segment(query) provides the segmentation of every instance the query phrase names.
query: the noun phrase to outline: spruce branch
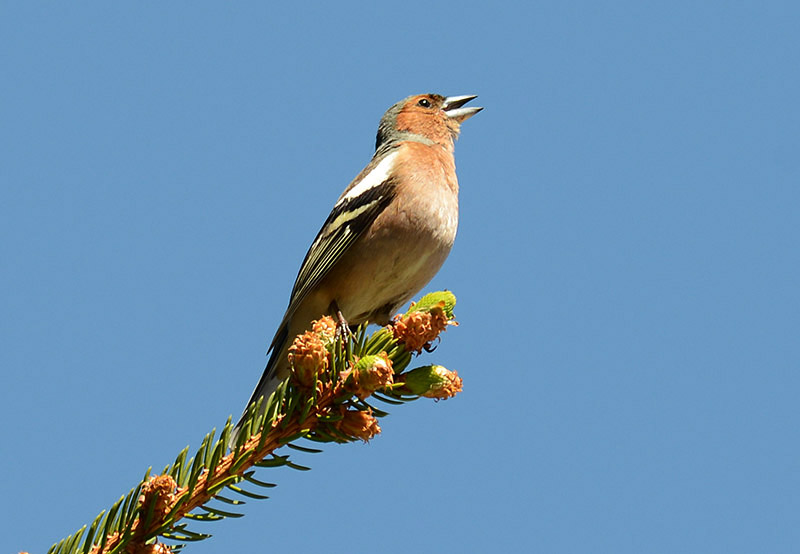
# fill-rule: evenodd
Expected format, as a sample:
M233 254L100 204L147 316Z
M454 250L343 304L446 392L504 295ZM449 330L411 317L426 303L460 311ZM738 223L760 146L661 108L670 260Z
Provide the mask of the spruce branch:
M389 405L400 405L421 397L443 399L451 397L461 390L461 380L456 373L434 364L405 371L413 357L423 350L432 351L432 344L449 325L456 325L453 314L455 296L446 291L426 295L389 325L367 336L365 324L354 334L344 337L338 335L334 321L328 316L315 322L311 330L296 337L288 353L293 374L268 397L249 406L240 428L235 430L229 419L218 436L215 429L206 435L195 455L187 460L188 446L160 474L152 475L148 469L141 482L106 511L101 512L92 523L52 546L47 554L170 554L179 552L187 543L207 539L210 534L188 529L189 523L214 521L244 516L238 509L249 499L267 499L259 490L277 486L255 477L256 469L284 466L303 471L310 469L293 461L283 448L306 453L320 453L319 449L295 443L303 439L315 443L368 441L381 431L377 419L388 414L370 403L373 399Z

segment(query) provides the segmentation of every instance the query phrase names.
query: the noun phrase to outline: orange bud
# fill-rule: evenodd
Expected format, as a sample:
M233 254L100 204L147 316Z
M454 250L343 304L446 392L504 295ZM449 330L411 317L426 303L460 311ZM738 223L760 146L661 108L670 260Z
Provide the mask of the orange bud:
M288 360L297 383L303 387L310 388L315 386L318 375L328 369L328 351L325 344L319 334L313 331L308 331L295 338L293 344L289 349Z
M317 320L313 321L311 331L318 334L319 336L326 345L326 347L332 344L336 334L336 324L333 318L329 316L325 316Z
M139 502L143 507L144 510L149 510L149 503L154 502L153 514L154 520L160 520L170 511L176 500L177 483L170 475L158 475L150 478L150 480L142 486Z
M342 408L341 414L344 418L336 422L337 429L349 437L367 442L373 437L381 432L377 420L372 414L372 410L362 411Z
M393 384L393 374L392 363L385 351L378 355L373 355L365 356L356 363L349 375L347 381L347 388L360 398L363 399L369 396L376 390L384 388Z
M412 312L401 317L394 322L393 330L395 338L404 343L406 350L420 352L424 347L437 338L442 331L446 329L449 319L441 306L435 306L428 311L422 311Z

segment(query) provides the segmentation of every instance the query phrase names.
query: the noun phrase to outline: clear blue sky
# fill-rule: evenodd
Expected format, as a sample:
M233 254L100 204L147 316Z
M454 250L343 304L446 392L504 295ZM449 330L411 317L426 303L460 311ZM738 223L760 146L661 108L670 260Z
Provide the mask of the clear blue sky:
M438 350L424 359L459 371L466 383L463 395L445 402L420 402L394 410L372 444L327 447L324 454L303 459L314 471L264 470L260 476L279 482L270 501L248 503L245 518L201 526L216 537L185 550L191 553L309 551L627 553L797 553L800 505L800 230L799 8L796 2L619 2L389 3L4 2L0 8L0 180L0 353L3 435L0 552L42 552L127 492L149 466L161 467L243 406L264 364L266 346L281 316L302 257L339 193L371 157L378 119L389 105L411 93L478 94L485 111L466 123L456 150L461 189L461 224L454 252L428 290L447 288L457 293L460 328L449 330Z

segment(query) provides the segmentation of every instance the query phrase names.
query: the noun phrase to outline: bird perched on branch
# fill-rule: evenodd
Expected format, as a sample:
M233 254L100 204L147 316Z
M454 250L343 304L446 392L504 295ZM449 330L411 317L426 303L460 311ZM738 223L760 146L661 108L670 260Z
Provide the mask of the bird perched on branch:
M308 330L312 321L324 315L332 315L354 326L366 321L384 326L399 308L432 279L447 257L455 239L458 220L458 187L453 150L462 123L483 108L462 106L477 96L446 97L436 94L421 94L409 97L395 104L383 115L378 128L375 154L370 162L342 193L305 256L291 293L289 305L270 346L270 358L248 404L270 394L289 373L288 350L294 337Z

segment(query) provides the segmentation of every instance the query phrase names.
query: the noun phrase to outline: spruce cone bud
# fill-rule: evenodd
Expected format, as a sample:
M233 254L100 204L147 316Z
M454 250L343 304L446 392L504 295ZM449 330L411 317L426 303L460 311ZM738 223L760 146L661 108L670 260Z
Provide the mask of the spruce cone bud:
M139 501L145 511L149 510L149 504L154 502L153 517L155 521L160 521L171 509L175 502L176 498L177 482L169 475L158 475L150 478L150 480L142 486Z
M434 306L428 311L413 311L395 320L393 330L395 338L404 343L406 350L419 352L427 345L436 339L442 331L446 329L449 319L442 306Z
M392 363L385 352L378 355L371 355L361 358L355 365L350 373L346 382L348 390L363 400L372 394L375 390L382 389L393 384L393 374Z
M335 423L337 429L349 437L362 440L366 442L381 432L377 420L372 414L372 410L364 411L354 410L350 410L343 408L341 413L344 418Z
M436 365L430 365L417 368L409 372L398 376L398 380L404 382L403 389L413 394L420 396L437 399L446 399L454 396L462 390L463 381L455 371L450 371L442 366Z
M334 321L330 318L323 318L312 323L312 330L297 336L289 350L288 358L296 383L305 388L314 388L318 375L326 371L329 365L328 352L326 341L328 334L328 326L324 319Z
M327 347L333 346L332 345L336 335L336 324L333 318L329 316L325 316L317 320L313 321L311 331L318 334Z

